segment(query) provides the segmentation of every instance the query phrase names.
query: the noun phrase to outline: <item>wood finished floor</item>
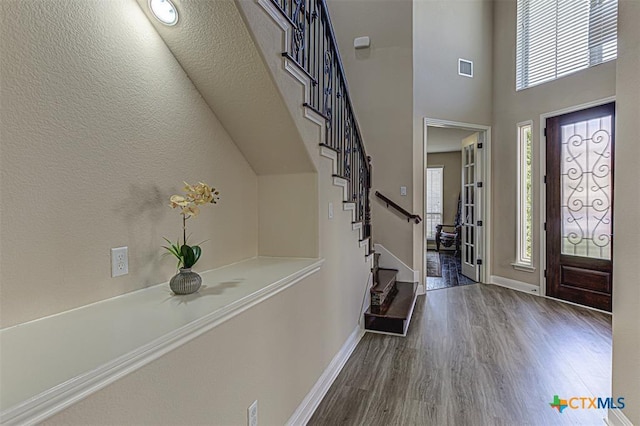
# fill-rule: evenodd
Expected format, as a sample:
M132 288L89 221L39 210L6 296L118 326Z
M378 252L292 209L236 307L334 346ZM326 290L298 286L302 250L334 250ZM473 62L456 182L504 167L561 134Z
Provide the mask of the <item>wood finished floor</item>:
M611 316L559 302L491 285L476 284L430 292L427 297L420 297L406 338L366 333L309 422L309 425L554 425L562 424L603 425L605 410L564 410L562 414L548 405L556 394L563 398L609 396L611 377Z
M454 256L453 252L440 251L439 255L442 273L440 277L426 277L426 291L472 284L476 283L462 274L461 257Z

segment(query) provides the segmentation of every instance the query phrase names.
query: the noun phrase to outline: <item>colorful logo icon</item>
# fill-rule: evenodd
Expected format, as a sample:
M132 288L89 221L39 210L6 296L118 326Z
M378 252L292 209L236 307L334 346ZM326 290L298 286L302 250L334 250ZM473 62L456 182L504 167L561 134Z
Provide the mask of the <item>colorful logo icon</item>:
M563 399L560 399L558 395L554 395L554 399L552 403L548 404L553 408L557 409L559 413L562 413L564 409L566 409L568 405L567 400Z

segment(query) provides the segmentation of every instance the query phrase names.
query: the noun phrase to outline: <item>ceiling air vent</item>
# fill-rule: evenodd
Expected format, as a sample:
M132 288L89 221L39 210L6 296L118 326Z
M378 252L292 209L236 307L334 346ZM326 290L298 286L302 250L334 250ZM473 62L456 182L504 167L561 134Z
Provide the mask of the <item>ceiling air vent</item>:
M459 58L458 63L458 74L464 76L469 77L473 77L473 62L471 61Z

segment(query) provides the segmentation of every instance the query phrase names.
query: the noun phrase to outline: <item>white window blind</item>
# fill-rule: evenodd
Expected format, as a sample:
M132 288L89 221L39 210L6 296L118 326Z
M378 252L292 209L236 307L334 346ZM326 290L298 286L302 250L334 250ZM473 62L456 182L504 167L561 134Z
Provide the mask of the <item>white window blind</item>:
M443 167L428 167L427 172L426 211L425 219L426 225L427 239L435 239L436 225L442 224L443 204Z
M616 58L617 54L617 0L518 0L517 5L516 89L519 90L559 78L572 73Z

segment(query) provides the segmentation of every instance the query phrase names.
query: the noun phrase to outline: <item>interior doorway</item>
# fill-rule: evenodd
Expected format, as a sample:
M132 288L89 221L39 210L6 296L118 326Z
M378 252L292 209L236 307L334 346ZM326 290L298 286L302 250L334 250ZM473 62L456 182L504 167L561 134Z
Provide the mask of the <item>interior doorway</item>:
M430 119L424 119L424 181L425 194L423 232L424 251L425 291L486 281L488 277L487 266L489 254L485 236L488 231L488 198L490 193L487 157L490 146L490 127L484 126Z

